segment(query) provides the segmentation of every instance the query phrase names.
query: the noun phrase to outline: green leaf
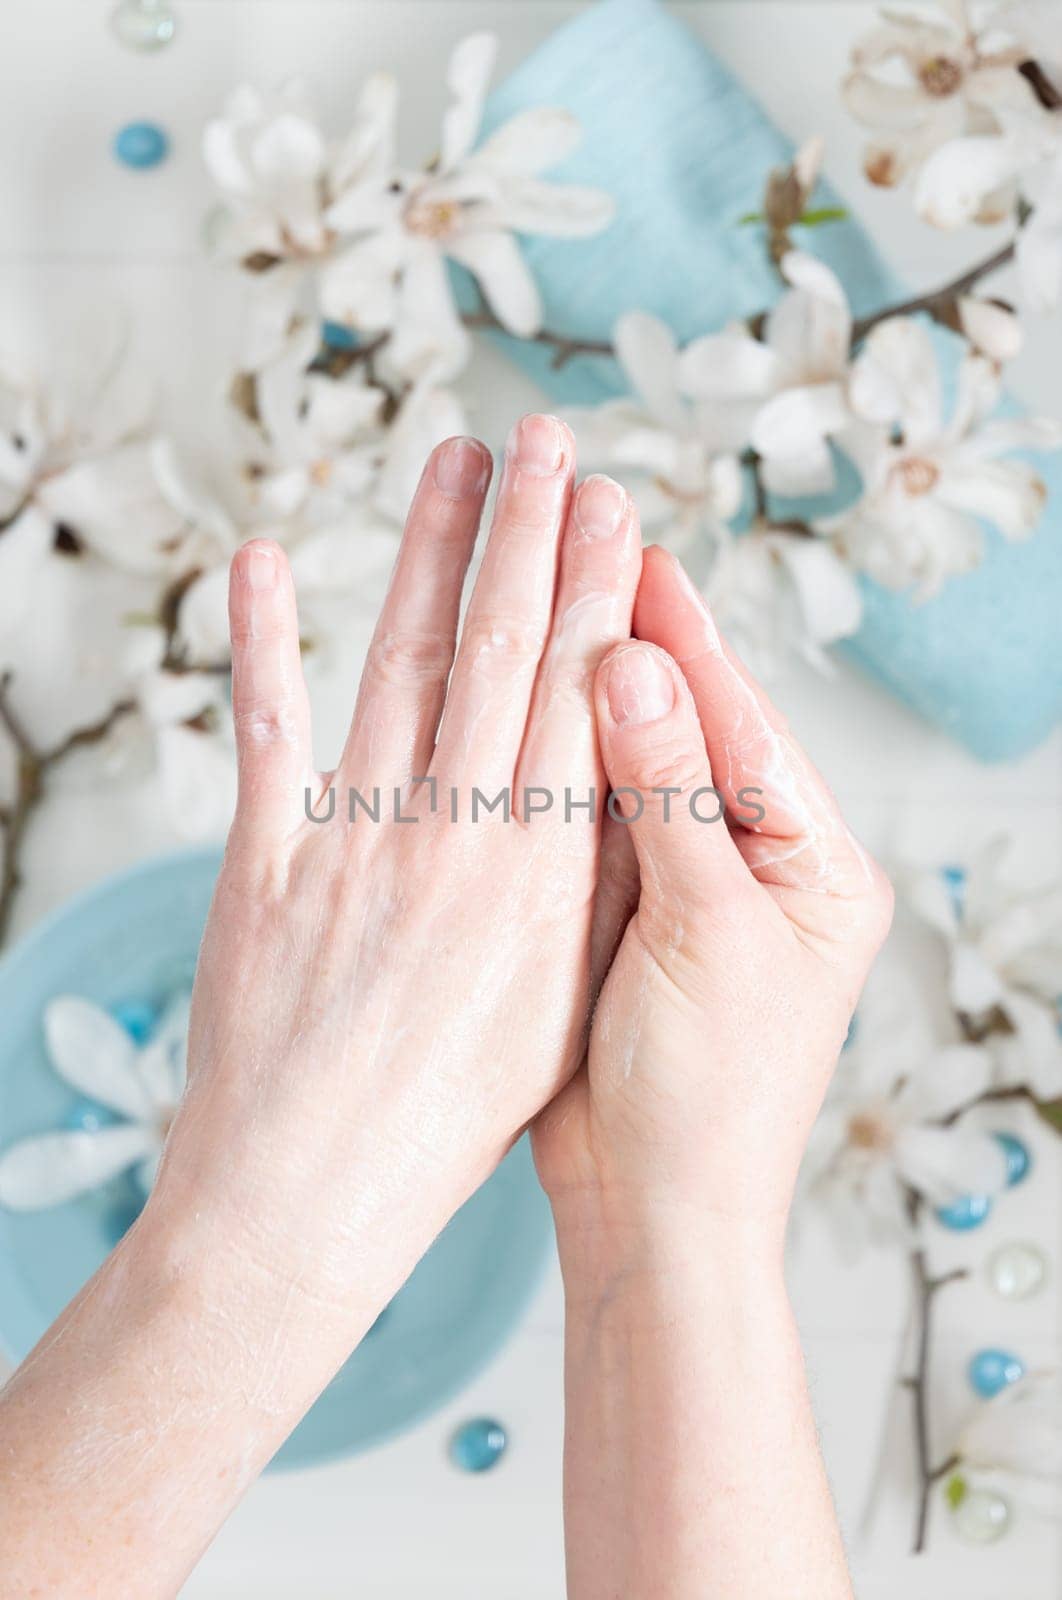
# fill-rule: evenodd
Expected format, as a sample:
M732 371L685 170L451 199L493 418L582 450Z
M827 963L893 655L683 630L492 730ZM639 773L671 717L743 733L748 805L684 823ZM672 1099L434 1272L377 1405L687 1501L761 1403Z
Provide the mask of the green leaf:
M738 219L738 224L742 226L761 223L766 220L763 212L747 212Z
M849 214L845 208L836 206L827 206L804 211L799 219L800 224L809 227L815 227L823 224L847 220Z
M1034 1102L1036 1111L1042 1120L1058 1135L1062 1135L1062 1097L1046 1101L1037 1100Z
M967 1480L960 1474L956 1473L949 1478L944 1488L944 1495L948 1505L952 1511L957 1510L967 1496L969 1488Z

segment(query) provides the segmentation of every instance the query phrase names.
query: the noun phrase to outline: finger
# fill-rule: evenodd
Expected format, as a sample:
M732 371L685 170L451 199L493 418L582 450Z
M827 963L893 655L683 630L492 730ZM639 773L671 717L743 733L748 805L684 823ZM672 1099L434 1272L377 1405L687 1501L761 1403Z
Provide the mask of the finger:
M646 552L635 610L635 633L671 653L680 666L693 693L713 771L736 827L735 838L748 865L761 881L781 886L854 892L867 886L873 876L872 864L847 827L830 790L793 737L784 718L719 635L709 609L674 556L656 547Z
M612 815L626 824L636 853L641 886L639 917L661 913L668 924L682 925L683 908L710 909L719 896L755 888L723 820L693 699L678 667L666 653L649 644L631 641L611 651L596 674L595 697L603 759L613 793Z
M412 504L389 589L367 655L351 729L340 765L344 779L365 794L376 784L389 791L428 771L452 662L464 580L474 546L493 462L487 447L475 439L455 437L439 445L429 457Z
M592 696L593 673L610 647L630 637L633 606L640 568L640 536L635 508L626 491L607 477L593 476L576 490L562 541L560 572L550 634L539 667L515 784L514 806L534 790L553 797L544 822L565 827L562 837L580 851L597 844L597 828L567 826L599 814L604 805L603 779ZM582 808L592 800L594 812Z
M506 447L504 470L488 543L465 621L440 727L432 771L444 784L457 785L462 779L484 790L512 784L525 729L534 682L552 616L560 535L567 513L574 462L574 443L568 429L552 416L529 415L515 425Z
M239 781L237 820L244 830L265 840L279 840L291 833L302 820L305 788L313 784L310 712L301 663L295 594L289 565L282 549L271 541L256 539L244 544L234 557L230 568L229 613L232 654L232 698Z

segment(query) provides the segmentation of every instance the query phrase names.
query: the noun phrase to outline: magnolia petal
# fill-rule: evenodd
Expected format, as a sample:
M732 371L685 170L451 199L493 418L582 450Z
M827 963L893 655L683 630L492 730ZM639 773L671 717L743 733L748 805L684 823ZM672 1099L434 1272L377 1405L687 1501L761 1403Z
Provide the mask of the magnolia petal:
M96 1004L77 996L59 996L50 1002L43 1013L45 1041L52 1065L62 1079L79 1092L128 1117L139 1118L150 1114L151 1104L142 1086L136 1066L136 1048L128 1032L112 1017Z
M844 377L848 365L852 319L842 292L837 300L830 286L831 273L820 284L826 292L796 287L783 295L768 316L765 331L766 342L776 354L787 383L814 385ZM806 259L794 254L793 269L813 282L816 275L806 267Z
M154 471L151 445L144 440L127 444L100 457L80 462L40 486L38 501L54 520L72 526L86 542L113 564L128 571L150 575L166 570L169 547L184 529L179 515L163 496Z
M494 69L498 47L497 35L483 31L469 35L459 43L451 54L447 71L447 86L455 99L443 117L439 168L445 173L451 170L471 151L480 127L490 78Z
M958 312L962 332L974 347L993 362L1004 363L1013 359L1021 349L1023 340L1020 320L1010 308L968 294L958 299ZM1059 272L1062 278L1062 253L1060 253ZM1062 234L1060 234L1060 252L1062 252Z
M91 1132L59 1132L28 1139L9 1148L0 1157L0 1205L18 1211L41 1209L61 1204L105 1183L151 1153L158 1146L158 1135L151 1127L138 1123L128 1123Z
M957 1044L937 1051L926 1059L924 1064L910 1080L902 1094L903 1114L928 1122L945 1118L972 1102L990 1086L994 1072L994 1063L990 1051L983 1047L970 1044Z
M1007 1175L1006 1155L992 1135L957 1126L949 1128L910 1127L901 1131L896 1140L894 1155L896 1167L905 1181L933 1205L943 1205L970 1194L994 1194L1005 1188Z
M796 590L807 632L816 644L828 644L854 634L860 626L863 606L862 593L854 574L841 560L828 542L821 539L796 536L777 540L776 547Z
M191 584L181 599L178 615L178 630L180 642L191 661L212 665L227 662L230 651L228 616L228 564L209 569Z
M950 941L958 934L958 918L953 894L941 871L915 871L907 873L901 885L904 902L923 922Z
M1030 310L1043 315L1049 314L1057 308L1062 291L1062 216L1056 212L1043 217L1038 210L1018 234L1016 248L1016 260L1023 297Z
M1046 504L1047 492L1043 480L1029 464L1017 461L984 461L962 465L961 471L944 468L934 492L941 502L971 513L993 524L1006 538L1014 540L1028 537L1039 523Z
M416 385L404 401L392 423L388 435L388 455L378 476L375 498L376 506L399 523L404 522L427 455L444 439L463 433L467 427L464 410L457 395L450 389L437 387L429 380Z
M331 169L331 189L337 196L369 179L378 180L386 176L394 164L396 123L399 86L395 75L377 71L367 79L358 100L353 128L334 158Z
M161 670L145 672L138 685L138 698L142 713L153 726L158 727L190 721L202 715L204 711L216 709L223 703L221 687L216 677L204 673L190 672L175 673Z
M804 251L790 250L782 259L780 269L784 278L792 287L802 290L816 298L827 301L847 311L848 307L847 295L838 277L824 262Z
M0 632L1 650L12 639L16 623L25 613L34 593L33 580L39 569L50 557L54 541L54 528L50 519L42 515L38 508L31 505L19 515L16 521L8 525L0 536Z
M449 244L449 253L473 273L493 311L507 331L519 337L530 337L541 325L542 308L537 286L517 242L510 233L502 231L486 231L461 235Z
M685 347L678 359L678 384L684 393L695 398L763 397L770 393L777 379L777 357L764 343L745 333L730 331L698 338Z
M605 191L571 184L554 184L535 178L518 178L506 182L502 193L491 209L491 225L519 233L564 238L579 238L593 236L608 226L615 216L615 203Z
M1062 1097L1062 1040L1055 1003L1043 1001L1009 987L1000 1003L1015 1032L999 1041L998 1047L1007 1082L1027 1085L1039 1099L1049 1101Z
M213 733L178 725L160 729L157 740L159 777L168 815L180 837L191 840L222 838L230 823L235 808L236 786L235 761L229 748Z
M964 941L957 943L952 953L950 988L953 1004L959 1012L976 1017L998 1005L1003 997L1003 984L996 970L973 945Z
M284 112L267 121L250 144L251 160L255 177L268 185L281 185L314 180L322 173L325 162L325 143L320 131L309 119L291 112Z
M517 113L487 138L476 150L470 160L473 165L489 170L501 177L534 176L561 163L577 148L582 139L582 126L575 115L561 107L533 107Z
M849 387L849 397L853 410L864 420L881 423L900 420L907 448L916 447L938 436L941 424L942 406L939 370L934 347L926 329L907 317L892 317L873 329L853 367Z
M161 1111L171 1111L180 1099L186 1079L188 1039L191 1002L191 992L182 992L171 998L151 1036L138 1054L137 1069L153 1105Z
M982 425L974 436L961 442L961 456L962 460L990 458L1018 450L1052 452L1062 448L1062 425L1053 418L1035 417L994 419ZM961 458L958 451L955 458Z
M367 331L376 331L394 326L397 304L397 288L400 275L409 255L410 241L404 230L397 227L372 234L335 258L321 272L319 283L321 310L325 316L346 326Z
M324 595L338 594L386 574L392 566L397 549L398 529L362 508L353 508L348 516L304 538L291 555L292 574L300 590L307 593L314 591Z
M908 86L889 83L869 74L857 71L846 76L841 85L842 99L849 114L866 127L901 132L917 128L927 115L927 98L922 90Z
M980 136L952 139L942 145L929 156L918 177L915 189L915 207L925 220L943 229L953 229L974 219L990 195L1005 185L1013 176L1018 156L1014 141L1006 136Z
M660 319L646 312L632 311L622 315L615 325L613 337L617 358L631 386L641 397L654 418L677 433L685 432L686 417L678 391L678 359L676 342L670 328Z
M751 436L753 447L765 457L791 459L808 450L820 449L824 437L843 428L849 417L844 391L838 382L788 388L769 400L759 413L753 426Z
M763 459L761 469L763 484L769 494L792 498L798 498L828 493L834 488L836 480L833 456L828 444L820 439L793 455L778 455Z

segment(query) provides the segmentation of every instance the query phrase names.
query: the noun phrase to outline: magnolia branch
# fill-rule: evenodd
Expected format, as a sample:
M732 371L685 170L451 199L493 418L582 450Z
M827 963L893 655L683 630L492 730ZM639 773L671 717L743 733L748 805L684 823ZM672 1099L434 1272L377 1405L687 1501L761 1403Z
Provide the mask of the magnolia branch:
M931 1497L934 1488L958 1464L954 1456L934 1465L931 1445L928 1400L931 1372L933 1313L937 1295L948 1285L968 1276L963 1268L938 1276L930 1276L925 1250L917 1249L911 1253L911 1266L914 1282L915 1314L917 1334L915 1372L905 1381L912 1394L918 1495L915 1527L912 1551L918 1555L926 1548ZM912 1211L916 1216L922 1202L913 1193L910 1198Z
M0 676L0 723L14 747L16 762L14 793L10 803L0 808L0 835L3 841L3 860L0 869L0 944L5 942L15 898L21 881L19 867L20 853L31 816L43 798L49 774L75 749L103 741L119 721L135 709L136 702L131 699L120 700L95 722L75 729L49 749L41 749L33 741L12 706L10 696L13 679L9 672Z

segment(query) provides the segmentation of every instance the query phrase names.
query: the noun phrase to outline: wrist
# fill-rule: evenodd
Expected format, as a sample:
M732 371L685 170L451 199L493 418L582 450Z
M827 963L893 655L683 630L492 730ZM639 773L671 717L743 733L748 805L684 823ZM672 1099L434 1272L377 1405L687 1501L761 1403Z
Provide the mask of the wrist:
M569 1192L551 1199L568 1310L626 1301L648 1308L682 1300L692 1290L700 1294L706 1285L731 1301L736 1297L784 1291L785 1217L717 1213L686 1202L667 1199Z

